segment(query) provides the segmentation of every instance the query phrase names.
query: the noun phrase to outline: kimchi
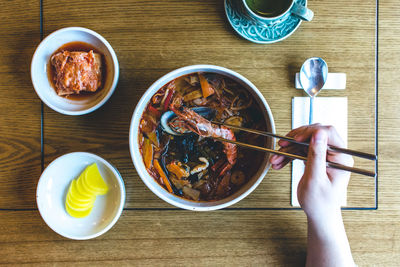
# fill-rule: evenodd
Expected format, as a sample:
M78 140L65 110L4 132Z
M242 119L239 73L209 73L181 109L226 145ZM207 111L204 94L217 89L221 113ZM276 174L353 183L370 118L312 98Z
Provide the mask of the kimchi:
M83 92L96 92L102 85L102 70L101 72L102 64L101 55L90 50L89 52L69 51L62 51L57 53L52 56L50 61L53 68L53 80L56 91L58 95L63 96L75 94L80 94Z

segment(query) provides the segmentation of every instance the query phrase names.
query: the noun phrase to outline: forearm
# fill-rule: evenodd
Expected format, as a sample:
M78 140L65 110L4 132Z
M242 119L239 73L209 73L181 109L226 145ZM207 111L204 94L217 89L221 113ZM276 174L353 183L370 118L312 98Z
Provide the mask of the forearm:
M351 253L340 210L326 218L308 218L308 242L307 261L306 266L355 266Z

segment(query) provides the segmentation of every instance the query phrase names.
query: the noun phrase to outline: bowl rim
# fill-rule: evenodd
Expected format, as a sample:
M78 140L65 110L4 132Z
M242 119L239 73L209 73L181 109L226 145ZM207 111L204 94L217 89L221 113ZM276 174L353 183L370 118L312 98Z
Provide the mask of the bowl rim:
M40 177L36 189L36 204L40 215L48 227L58 234L62 236L70 239L79 240L86 240L95 238L102 235L112 228L121 216L125 204L126 198L126 191L124 182L122 177L120 173L116 167L103 158L95 154L87 152L69 152L71 153L64 154L60 156L55 159L45 168ZM108 168L112 171L117 182L121 197L117 212L111 222L105 227L102 230L90 235L81 236L77 236L71 235L57 229L53 226L48 223L43 215L43 212L40 207L38 203L39 199L39 188L43 182L44 178L43 178L48 171L50 167L56 163L56 161L59 161L66 157L74 156L75 155L83 155L92 158L101 162Z
M66 27L57 30L51 33L44 38L36 48L32 58L30 67L31 69L31 79L34 89L41 100L43 102L49 107L55 111L65 115L82 115L90 113L94 111L106 103L111 96L115 90L119 79L119 63L116 54L114 50L108 41L102 36L96 32L87 28L81 27ZM113 81L107 94L96 104L86 109L75 111L68 111L57 107L48 101L46 99L42 94L43 94L37 87L33 74L34 65L37 60L38 55L38 51L45 48L48 41L54 36L62 33L67 31L79 31L87 33L92 35L103 43L109 52L111 56L114 68L114 72Z
M148 98L152 96L158 90L167 83L180 76L199 71L222 73L222 75L233 76L245 84L254 91L260 101L268 116L272 132L275 133L275 125L271 110L265 98L255 85L242 75L230 69L214 65L202 64L197 65L190 65L176 69L164 75L155 81L144 93L136 106L131 119L129 134L129 145L131 157L134 165L139 176L143 182L153 193L166 202L176 207L189 210L200 211L208 211L221 209L233 205L249 195L262 182L271 165L268 161L256 181L245 191L236 197L227 201L225 201L234 195L234 194L224 199L212 202L201 202L188 200L174 195L168 192L163 188L150 176L145 167L138 147L135 143L137 143L137 136L140 119L144 110L148 103ZM275 138L272 138L272 148L275 149ZM161 189L168 193L166 198ZM196 206L192 205L196 202ZM205 203L205 205L200 204ZM211 203L214 205L209 205Z

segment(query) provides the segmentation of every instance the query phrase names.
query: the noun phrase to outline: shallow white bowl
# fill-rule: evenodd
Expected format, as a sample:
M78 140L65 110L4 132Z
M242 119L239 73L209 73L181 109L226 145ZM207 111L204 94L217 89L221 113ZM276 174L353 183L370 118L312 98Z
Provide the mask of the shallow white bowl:
M81 115L89 113L95 110L101 106L110 98L116 87L119 76L119 65L116 54L110 44L99 34L89 29L78 27L68 27L56 31L47 36L38 46L33 56L31 64L31 78L35 91L43 102L52 109L60 113L68 115ZM98 49L104 56L106 63L106 80L103 88L98 92L89 97L87 97L77 100L58 96L55 90L50 83L47 72L47 65L52 54L62 46L67 43L77 41L84 42L90 44Z
M72 239L81 240L94 238L103 234L111 228L118 220L122 212L125 201L125 188L123 180L117 169L101 157L90 153L82 152L74 152L59 157L49 164L40 177L37 188L36 196L37 206L42 217L48 226L57 233L65 237ZM70 216L65 209L65 202L67 191L72 180L78 177L85 168L92 163L97 163L101 174L103 178L109 186L109 192L105 195L96 197L94 206L91 212L87 217L81 218L75 218Z
M165 201L177 207L190 210L203 211L214 210L224 208L234 204L244 198L254 190L260 183L266 174L270 166L268 161L269 155L266 155L260 168L247 184L243 185L242 188L232 195L222 200L210 202L198 202L192 201L182 198L170 193L157 183L152 176L149 175L144 164L139 148L138 137L140 120L143 113L152 96L163 86L176 78L190 73L203 72L208 72L220 74L228 77L239 83L253 95L264 113L265 120L269 131L275 133L275 127L272 113L265 99L258 89L247 79L241 75L231 70L222 67L211 65L192 65L175 70L165 75L152 84L142 97L136 107L131 120L129 139L130 152L134 164L139 175L148 188L159 197ZM268 148L275 148L275 139L269 139Z

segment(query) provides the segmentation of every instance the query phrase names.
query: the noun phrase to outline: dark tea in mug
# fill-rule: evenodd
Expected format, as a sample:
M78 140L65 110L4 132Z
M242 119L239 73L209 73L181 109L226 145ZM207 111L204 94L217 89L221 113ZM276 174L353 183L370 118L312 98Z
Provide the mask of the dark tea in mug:
M246 3L251 10L255 13L260 16L267 17L274 17L278 16L282 14L291 6L292 2L292 0L246 0Z

